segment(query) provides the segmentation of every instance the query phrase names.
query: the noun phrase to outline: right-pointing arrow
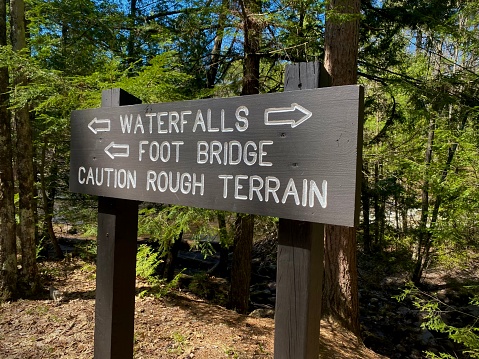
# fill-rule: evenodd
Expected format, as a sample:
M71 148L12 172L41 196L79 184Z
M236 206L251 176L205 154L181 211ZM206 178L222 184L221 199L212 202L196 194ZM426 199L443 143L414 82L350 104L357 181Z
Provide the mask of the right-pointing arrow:
M115 144L113 140L104 150L107 155L111 158L113 159L116 157L129 157L129 145L127 144ZM119 153L110 151L110 149L115 150L115 149L120 150L127 150Z
M274 108L269 108L265 109L264 116L264 121L265 125L291 125L292 128L296 127L307 120L312 116L312 112L308 110L302 106L296 103L292 103L290 107ZM298 120L292 119L291 113L295 112L297 109L305 115ZM272 116L275 114L282 114L280 115Z
M88 128L95 134L99 132L106 132L110 131L110 120L108 119L97 119L96 117L88 124Z

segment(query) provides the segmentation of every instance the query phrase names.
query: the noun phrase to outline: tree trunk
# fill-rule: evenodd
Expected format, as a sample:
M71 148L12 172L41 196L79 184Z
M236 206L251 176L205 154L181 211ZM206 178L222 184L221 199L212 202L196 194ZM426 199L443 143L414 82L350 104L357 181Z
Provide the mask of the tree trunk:
M440 208L442 204L443 198L441 194L437 195L430 218L429 229L427 226L429 207L429 193L428 191L429 183L427 179L428 174L426 171L425 176L425 184L423 188L423 198L422 209L426 214L421 214L421 218L418 248L416 265L413 275L413 282L417 284L420 282L423 272L430 260L430 253L433 239L432 234L434 228L437 222ZM446 179L456 152L458 147L457 142L450 145L448 152L448 156L442 172L441 174L440 183L443 183ZM435 122L431 120L428 138L428 147L427 147L425 163L427 169L432 161L432 149L434 140ZM464 116L459 127L459 131L463 131L467 121L467 116L463 115Z
M130 3L130 12L129 17L131 22L130 24L131 28L129 32L127 46L127 65L132 67L133 63L137 60L137 58L135 50L135 22L137 10L137 0L131 0Z
M163 275L164 278L166 278L167 282L171 282L174 278L174 274L175 266L177 261L178 255L180 249L183 236L183 232L182 230L178 236L170 246L168 253L165 260L165 265Z
M251 272L251 256L253 243L254 221L254 215L248 215L238 214L235 224L235 230L233 260L232 266L230 295L229 299L230 303L230 307L240 313L247 313L249 307L249 303ZM261 10L261 0L241 0L240 3L242 10L244 31L245 35L244 46L243 80L242 95L259 94L259 75L260 65L259 50L261 34L261 30L259 24L256 19L255 14L259 14Z
M323 291L323 312L326 316L330 316L357 335L359 335L359 319L356 234L355 228L326 225L325 230L325 271ZM360 0L330 0L328 8L325 35L325 68L331 78L331 86L357 84L357 67L359 32Z
M235 230L234 247L232 267L231 278L231 284L229 296L229 307L242 314L247 314L249 307L249 298L251 275L252 245L252 241L254 226L254 215L238 214L235 223Z
M226 12L228 8L229 0L222 0L222 4L220 10L218 18L218 26L210 59L209 67L206 75L207 79L207 88L213 88L216 82L216 79L219 67L221 51L222 46L225 27L226 17Z
M429 178L429 169L432 159L434 141L436 124L434 115L431 115L429 125L427 145L425 155L425 162L424 181L421 193L421 214L419 226L418 240L416 252L416 263L412 278L413 282L417 284L420 281L424 267L425 261L424 249L426 248L425 244L429 241L428 221L429 215L429 191L430 187Z
M208 274L215 275L220 277L224 277L228 274L227 270L228 266L228 257L229 253L228 246L228 239L226 223L224 212L219 211L217 215L219 229L220 243L220 251L219 249L220 255L219 262L211 268L208 272Z
M374 235L374 243L377 251L380 241L380 230L381 212L380 205L379 184L378 186L379 178L379 166L377 161L374 166L374 193L373 197L374 201L374 214L375 218Z
M358 56L360 4L360 0L330 0L327 13L325 36L325 56L324 65L331 78L331 85L335 86L357 84L357 62Z
M54 203L56 190L55 183L52 183L54 178L58 175L58 167L55 161L52 165L50 179L47 185L47 180L45 177L46 153L48 142L45 137L42 152L42 158L40 174L41 180L41 187L42 199L44 214L44 231L50 240L55 252L56 258L63 259L64 256L57 239L52 223L53 217Z
M367 177L363 174L362 179L362 184L361 188L362 190L361 197L362 201L363 221L363 248L366 253L371 253L371 244L370 221L370 194ZM366 166L363 166L363 171L366 171Z
M356 235L356 229L352 228L332 225L327 225L325 229L325 251L324 249L325 270L323 290L323 305L328 305L327 309L323 309L323 317L330 317L352 332L359 336L359 306L357 274Z
M261 0L244 0L240 1L243 19L244 35L244 49L243 74L242 95L259 94L260 61L260 57L259 53L260 49L261 31L261 26L256 16L261 12Z
M11 125L8 107L8 92L9 75L7 67L0 67L0 270L0 302L13 299L17 293L17 269L16 246L15 212L14 197L14 183L12 161L13 161L11 131ZM6 13L6 0L0 0L0 46L7 46Z
M39 289L38 276L38 272L36 262L35 223L35 194L33 160L33 137L28 108L26 104L24 107L16 109L14 115L15 119L17 140L16 145L19 150L17 152L17 177L19 185L19 208L22 263L22 281L25 286L26 294L33 294ZM18 52L26 48L25 29L25 5L23 0L10 0L10 11L11 37L12 47L14 51ZM14 78L14 86L25 86L27 81L25 75L19 75Z

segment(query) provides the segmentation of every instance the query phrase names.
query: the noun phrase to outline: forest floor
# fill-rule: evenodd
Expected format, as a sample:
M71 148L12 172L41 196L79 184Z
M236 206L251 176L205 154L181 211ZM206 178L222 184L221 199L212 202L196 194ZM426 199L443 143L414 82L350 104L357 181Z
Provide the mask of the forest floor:
M178 290L172 290L166 295L159 298L137 294L135 308L134 358L191 358L204 359L227 358L273 358L274 320L269 318L258 318L238 314L221 306L210 303L190 293ZM78 258L57 262L41 262L39 266L44 279L45 291L41 297L31 300L21 300L0 305L0 359L72 358L79 359L93 357L94 310L95 300L95 266ZM331 323L323 321L321 325L321 358L351 358L374 359L383 358L365 347L350 333ZM61 291L57 300L50 299L49 286ZM138 279L137 286L143 291L150 285Z
M228 358L273 358L274 338L274 319L237 314L218 304L224 299L227 286L226 279L203 275L200 270L198 276L186 274L177 287L169 288L137 278L135 308L134 358L190 358L205 359ZM62 261L42 260L39 265L44 291L36 298L0 304L0 359L93 358L93 346L96 266L94 260L95 240L82 240L81 252L72 252ZM321 358L334 359L425 358L424 350L452 353L456 358L465 358L460 347L443 335L420 328L424 316L409 299L399 302L393 296L400 294L407 280L404 269L406 259L395 253L369 256L359 253L359 280L361 340L337 325L323 320L321 324L320 341ZM460 271L449 271L433 269L427 271L423 290L440 295L442 300L452 306L462 302L460 312L479 317L478 307L468 305L467 297L459 290L466 284L478 284L479 262L477 258ZM255 244L253 259L253 278L261 278L252 285L253 308L274 308L276 241L266 240ZM192 280L196 282L196 291L192 289ZM461 323L462 318L455 316L456 323ZM180 264L177 268L186 266L189 262ZM184 252L185 258L189 256L192 252ZM52 289L57 291L52 299Z

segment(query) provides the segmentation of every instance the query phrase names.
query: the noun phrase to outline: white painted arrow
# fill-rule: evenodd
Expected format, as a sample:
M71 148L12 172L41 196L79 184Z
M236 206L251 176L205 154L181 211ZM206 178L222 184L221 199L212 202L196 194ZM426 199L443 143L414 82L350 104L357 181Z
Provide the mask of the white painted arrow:
M107 155L113 159L116 157L129 157L129 145L127 144L116 144L112 141L104 150ZM117 149L122 150L126 150L126 152L116 153L112 153L110 152L110 148L114 149L113 150Z
M264 116L264 121L265 125L291 125L292 128L296 127L307 120L312 116L312 112L308 110L302 106L296 103L292 103L290 107L274 108L269 108L265 109ZM290 116L276 116L280 119L271 119L269 114L284 113L290 113L295 111L298 110L304 114L304 116L298 120L291 119Z
M97 134L99 132L106 132L110 131L110 120L108 119L97 119L96 117L88 124L88 128L95 134ZM103 127L92 127L96 124L97 125L103 125Z

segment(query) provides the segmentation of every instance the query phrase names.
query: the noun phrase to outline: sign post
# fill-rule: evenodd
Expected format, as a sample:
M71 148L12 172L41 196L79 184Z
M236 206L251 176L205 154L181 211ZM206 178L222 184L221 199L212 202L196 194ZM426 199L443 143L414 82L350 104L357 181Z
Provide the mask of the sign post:
M293 220L280 218L279 223L277 262L274 358L276 359L302 359L319 358L319 340L322 298L322 285L324 265L324 225L320 223ZM290 91L316 88L320 86L321 72L324 71L319 62L301 63L287 66L285 76L285 91ZM328 77L323 74L323 79Z
M94 359L133 359L134 317L137 237L138 225L138 201L104 197L98 197L98 238L96 284L94 354ZM139 103L139 100L120 89L104 90L102 96L102 108L108 108Z
M280 217L275 354L275 359L292 358L297 359L316 358L319 347L319 327L323 240L323 223L354 227L358 221L361 133L363 90L361 86L343 86L221 99L212 99L154 104L138 104L138 100L117 89L103 94L102 108L72 112L71 135L70 191L100 196L99 209L97 284L95 337L95 358L131 358L133 345L134 287L138 200ZM318 81L318 64L300 64L301 76L289 67L285 90L313 87L309 82Z

